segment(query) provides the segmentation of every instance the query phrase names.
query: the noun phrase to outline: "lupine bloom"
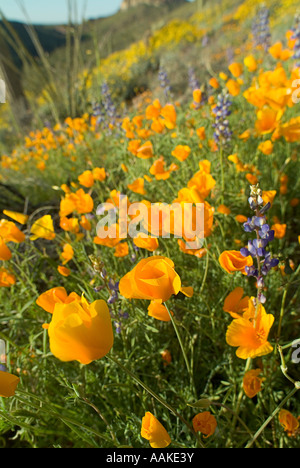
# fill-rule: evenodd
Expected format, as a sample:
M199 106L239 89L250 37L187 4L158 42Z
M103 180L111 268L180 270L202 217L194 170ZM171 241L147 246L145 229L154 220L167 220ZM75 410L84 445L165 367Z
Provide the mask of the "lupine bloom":
M168 100L171 96L171 88L170 81L167 74L166 70L161 67L158 74L158 77L160 85L163 90L165 96Z
M170 445L171 441L170 437L168 433L164 427L151 412L146 412L146 413L142 420L141 436L149 441L151 448L165 448Z
M230 116L231 112L230 108L232 103L230 101L228 92L224 91L218 95L218 99L217 104L213 109L213 113L215 117L215 122L213 126L215 130L214 135L215 142L224 145L231 141L232 133L229 123L228 118Z
M300 15L298 14L295 19L295 25L291 39L295 41L294 49L294 53L293 58L296 62L296 67L299 67L300 69Z
M249 200L250 208L255 211L255 215L248 219L246 223L244 223L244 230L249 233L254 232L256 235L256 239L248 241L248 245L240 250L240 252L246 259L250 256L257 259L258 264L255 268L254 264L246 266L245 270L247 275L256 277L262 289L264 285L264 281L263 277L267 275L271 269L276 267L279 263L278 259L272 259L270 254L266 249L267 245L274 239L275 232L267 223L265 214L272 204L269 201L265 206L262 196L262 190L257 186L251 186L251 190ZM262 302L265 302L265 298L259 290L259 295L258 299Z
M193 427L195 431L203 434L206 439L214 434L217 427L217 421L215 417L209 411L205 411L205 412L200 413L195 416L192 421Z
M110 90L108 85L105 81L101 88L101 99L99 104L94 105L93 115L97 118L97 125L103 125L110 130L110 129L114 127L118 124L120 119L120 115L118 114L116 106L113 101Z
M254 42L254 46L264 48L262 49L266 51L269 50L271 37L269 21L270 19L270 13L268 7L262 6L260 9L253 23L252 27L252 31Z
M193 91L196 89L200 89L200 84L197 78L195 71L192 67L189 67L188 72L188 77L189 85L192 91Z

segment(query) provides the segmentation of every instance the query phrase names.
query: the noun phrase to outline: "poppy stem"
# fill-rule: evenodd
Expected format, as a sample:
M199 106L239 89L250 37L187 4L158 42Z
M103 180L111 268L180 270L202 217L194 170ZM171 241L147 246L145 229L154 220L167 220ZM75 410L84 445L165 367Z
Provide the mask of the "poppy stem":
M106 355L106 358L118 366L129 376L138 384L152 396L161 404L166 408L184 424L186 425L189 430L193 433L201 447L201 448L205 448L199 439L192 426L187 422L183 416L179 414L176 410L150 388L136 376L133 372L128 369L121 363L115 358L110 355Z
M185 350L179 331L176 323L166 303L164 303L169 315L176 334L179 342L186 365L192 387L194 388L193 375L191 367L186 354Z
M278 413L280 410L287 402L299 389L296 385L293 389L284 399L276 408L267 419L259 429L253 437L248 443L245 448L251 448L251 447L256 440L261 434L268 425Z

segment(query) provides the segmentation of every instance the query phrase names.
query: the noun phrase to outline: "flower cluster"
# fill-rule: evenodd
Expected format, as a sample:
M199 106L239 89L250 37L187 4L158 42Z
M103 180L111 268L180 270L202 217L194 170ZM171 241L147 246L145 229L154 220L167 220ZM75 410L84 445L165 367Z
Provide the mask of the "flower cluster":
M266 6L262 6L259 11L255 19L252 27L252 31L254 42L255 47L260 47L267 51L270 46L271 35L270 30L270 14L269 10Z
M297 61L296 63L296 67L300 67L300 14L297 14L295 20L295 26L293 31L292 40L295 40L294 51L293 59Z
M170 81L167 74L166 70L161 67L159 70L158 74L158 78L160 83L160 85L163 90L164 94L167 99L171 97L171 88Z
M218 95L217 105L213 108L213 112L215 116L215 122L213 126L215 130L214 133L214 138L217 143L225 144L229 142L232 136L232 132L229 125L228 117L231 113L230 109L232 102L230 101L228 92L224 90L223 92Z
M243 224L245 232L256 232L256 239L249 241L247 247L242 248L240 252L245 258L250 256L257 259L257 266L246 266L245 269L247 275L256 277L259 290L258 301L263 303L267 300L261 292L264 287L264 277L268 274L271 269L276 267L279 263L278 259L271 258L271 254L266 251L267 244L274 239L274 232L267 223L265 214L271 206L270 202L266 203L265 206L262 196L262 192L258 185L254 186L251 186L251 191L249 199L249 204L252 210L255 211L255 215L247 220L248 221Z
M93 110L93 114L97 119L97 124L100 125L104 124L110 128L115 127L119 121L120 117L117 112L116 106L113 101L110 90L107 83L104 82L101 89L101 101L99 104L95 104Z
M192 91L193 91L196 89L200 89L200 84L197 78L195 71L192 67L189 67L188 72L188 79L189 85Z

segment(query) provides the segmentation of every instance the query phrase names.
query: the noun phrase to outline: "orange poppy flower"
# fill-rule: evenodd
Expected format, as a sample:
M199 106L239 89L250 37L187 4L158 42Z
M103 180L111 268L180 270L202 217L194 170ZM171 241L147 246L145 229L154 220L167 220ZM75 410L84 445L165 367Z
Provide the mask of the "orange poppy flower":
M259 147L258 148L263 154L268 155L272 154L274 147L274 145L272 141L271 140L267 140L267 141L260 143Z
M94 185L95 181L92 171L88 170L86 171L78 177L79 184L87 188L91 188Z
M134 244L139 248L144 249L148 251L153 252L159 248L159 242L157 238L151 237L146 237L138 236L137 238L133 239Z
M206 439L214 434L217 427L217 423L216 419L209 411L205 411L205 412L200 413L195 416L192 421L193 427L195 431L203 434Z
M163 302L167 301L173 294L176 295L181 291L181 280L174 268L174 263L168 258L161 256L152 256L142 260L128 273L120 280L119 288L122 296L129 299L143 299L150 300L159 299Z
M203 141L204 139L205 141L206 136L205 127L201 127L196 130L197 135L199 138L199 139Z
M234 319L227 329L226 338L226 342L231 346L238 348L236 352L237 357L244 359L253 358L266 355L272 352L273 348L267 340L269 333L274 321L274 316L271 314L267 314L263 306L258 308L256 320L252 317L247 318L245 317Z
M185 145L178 145L172 152L172 156L173 156L177 159L182 162L186 160L190 154L191 153L191 149L189 146Z
M60 274L65 277L69 277L71 273L71 270L69 268L62 266L58 266L58 268L57 269Z
M215 186L216 185L216 181L212 176L212 175L203 170L199 170L192 178L188 183L188 188L197 188L198 191L200 195L203 199L207 198L212 190Z
M63 248L63 252L61 253L61 257L63 260L63 265L65 265L70 261L71 261L74 255L74 251L71 245L69 244L65 244Z
M100 245L105 246L110 248L114 248L120 243L122 239L119 237L120 233L120 228L118 224L114 224L109 227L105 226L104 226L97 230L97 235L93 240L96 245Z
M148 159L152 157L153 157L153 146L151 142L149 141L148 141L138 148L136 152L136 156L141 159Z
M223 269L227 272L231 274L234 272L240 272L245 274L245 266L253 266L253 260L251 256L245 257L238 251L232 250L230 251L225 251L221 254L219 258L219 262Z
M129 247L127 242L122 242L124 243L120 243L115 247L115 251L114 256L118 258L121 258L127 256L129 253Z
M285 237L287 225L285 224L276 223L272 225L271 229L274 230L274 234L275 238L281 239Z
M222 204L218 206L217 211L217 212L225 215L229 215L231 212L231 211L226 205Z
M152 300L148 308L148 314L149 316L161 321L166 322L172 321L169 314L167 308L163 305L161 300ZM171 311L169 312L173 315Z
M92 170L93 179L101 182L105 180L106 178L106 172L104 168L101 168L97 167Z
M56 303L60 303L65 304L70 303L74 301L80 301L80 296L74 292L69 295L68 294L64 287L56 287L58 288L53 288L41 294L36 301L36 304L47 312L52 314Z
M275 60L285 61L289 59L292 55L292 51L288 49L283 49L283 46L281 42L279 41L269 48L269 52L273 58L277 59Z
M217 79L213 77L213 79L212 77L209 81L210 86L214 88L214 89L218 89L220 86L220 85Z
M283 113L282 111L277 111L273 109L269 108L265 108L260 110L257 112L257 120L255 124L255 127L258 134L262 135L270 133L274 131L278 126Z
M20 381L20 378L14 375L4 371L0 371L0 397L8 398L14 395L18 385Z
M68 304L56 303L48 330L50 345L50 349L53 355L64 362L77 361L84 365L88 364L103 357L109 352L113 345L114 340L110 314L106 302L102 300L97 300L90 305L83 296L79 301L75 301Z
M0 237L6 242L10 242L19 243L24 242L26 238L24 233L19 230L15 223L2 219L0 222Z
M31 234L30 240L43 239L49 240L53 240L56 236L54 229L52 217L50 215L46 215L36 221L31 228Z
M289 437L294 437L299 431L299 418L300 417L296 418L287 410L283 409L281 409L279 413L279 422L284 429L287 433Z
M24 214L7 210L4 210L3 213L6 216L12 219L20 224L26 224L28 220L29 216Z
M170 437L163 425L162 425L152 413L146 411L146 413L142 420L141 436L149 441L151 447L156 449L159 448L165 448L170 445L171 441Z
M10 250L6 245L4 241L0 238L0 260L3 261L7 261L11 259L12 258L12 254Z
M167 105L163 107L161 111L161 115L163 118L163 122L166 127L171 130L175 128L176 126L177 119L177 115L175 107L171 104L167 104Z
M229 67L228 67L230 71L235 78L239 78L242 75L243 71L243 65L241 63L235 62L231 64L230 63Z
M277 193L278 192L274 190L272 191L262 191L262 195L261 195L263 200L265 204L270 203L271 203L272 206L274 200Z
M236 81L232 79L231 79L227 81L226 86L229 92L232 96L238 96L240 92L240 84Z
M279 135L284 137L287 142L295 142L300 141L300 117L295 117L297 118L292 118L291 120L284 124L280 125L279 130Z
M16 279L14 275L6 269L4 268L0 268L0 287L4 287L8 288L12 286L16 283Z
M260 368L256 369L250 370L246 372L243 378L243 389L247 397L251 398L251 399L255 397L261 390L263 380L264 379L258 376L262 373Z
M240 318L243 314L248 308L249 302L249 297L247 296L243 297L244 293L244 289L240 287L236 287L225 299L224 303L223 308L224 311L229 313L233 318Z
M137 155L137 152L141 145L141 140L131 140L128 145L128 151L134 155Z
M155 161L150 169L150 173L155 176L156 180L165 180L169 178L170 176L170 171L166 171L165 168L165 162L163 157L160 157L159 159Z
M145 188L144 187L144 183L145 183L143 178L138 178L132 183L127 186L129 190L133 191L135 193L143 195L146 194Z
M253 72L255 72L257 70L258 66L257 62L254 56L253 55L249 55L244 59L244 63L248 70L248 71Z

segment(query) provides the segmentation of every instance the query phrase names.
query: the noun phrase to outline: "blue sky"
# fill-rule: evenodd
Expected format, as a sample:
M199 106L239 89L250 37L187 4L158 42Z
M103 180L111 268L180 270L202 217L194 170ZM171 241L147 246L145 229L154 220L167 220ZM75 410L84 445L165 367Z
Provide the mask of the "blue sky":
M68 14L68 0L21 0L21 2L25 7L27 13L31 23L38 24L61 24L67 22ZM72 4L77 4L78 14L78 20L107 16L117 12L121 4L122 0L71 0ZM0 0L0 9L8 20L27 21L19 5L20 1L18 0Z

